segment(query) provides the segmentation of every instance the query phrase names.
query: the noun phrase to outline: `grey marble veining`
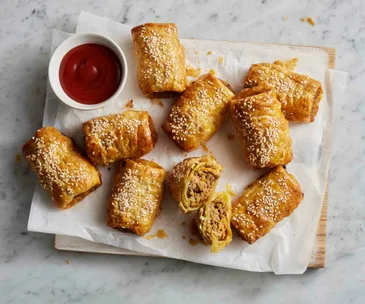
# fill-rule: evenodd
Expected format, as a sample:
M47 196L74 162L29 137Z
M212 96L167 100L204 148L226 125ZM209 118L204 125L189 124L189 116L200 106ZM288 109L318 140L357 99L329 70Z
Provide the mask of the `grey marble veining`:
M249 303L365 303L365 163L365 100L364 93L365 71L365 2L361 0L317 1L313 0L291 1L278 0L224 1L143 1L49 0L27 1L1 0L0 6L0 228L0 303L112 303L116 302L163 303L208 302ZM250 273L199 265L181 261L136 257L126 257L58 252L53 249L53 236L25 232L31 197L36 181L23 160L17 165L14 155L21 154L21 146L41 124L44 102L51 30L55 28L65 31L73 32L81 9L129 24L137 24L149 21L169 21L177 23L181 37L193 38L257 41L278 43L331 46L337 49L336 68L349 72L347 98L336 112L337 121L334 130L334 149L331 167L328 219L327 264L324 270L309 270L302 276L275 276L271 274ZM301 22L300 17L314 17L316 26Z

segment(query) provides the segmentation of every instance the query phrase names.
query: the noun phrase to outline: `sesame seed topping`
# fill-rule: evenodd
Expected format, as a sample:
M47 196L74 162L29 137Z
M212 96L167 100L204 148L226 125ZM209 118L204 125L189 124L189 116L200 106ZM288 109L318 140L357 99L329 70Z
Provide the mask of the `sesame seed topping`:
M60 137L54 136L51 139L41 136L32 137L32 153L25 155L25 158L34 165L34 169L37 173L41 184L45 189L53 192L56 191L65 191L68 196L77 195L76 191L84 190L83 189L86 183L91 179L90 174L90 164L83 160L82 156L75 149L74 145L71 140L65 136L60 134Z
M159 211L161 199L162 199L161 195L163 188L163 182L165 174L163 168L160 169L149 167L143 164L132 161L128 161L125 167L121 169L116 183L113 189L111 199L112 212L107 214L116 224L119 228L132 229L136 226L143 225L151 226Z
M288 215L288 207L287 202L292 199L290 188L297 187L291 183L286 170L276 167L258 180L252 183L243 193L240 197L237 203L233 208L232 224L240 233L243 238L253 241L267 233L274 225Z
M228 109L229 104L229 100L233 97L233 93L220 81L212 75L204 75L189 86L176 102L172 108L166 123L171 129L170 134L173 140L179 143L183 143L192 137L198 137L203 140L198 146L203 143L211 137L222 122L225 115ZM211 126L215 127L213 130Z
M289 120L307 121L310 117L315 97L320 89L322 84L306 75L298 74L292 71L294 62L297 63L294 59L287 62L276 61L274 64L267 63L255 64L251 66L247 77L244 83L244 87L251 87L258 86L265 89L275 89L277 98L282 105L282 110ZM306 111L302 112L304 108Z

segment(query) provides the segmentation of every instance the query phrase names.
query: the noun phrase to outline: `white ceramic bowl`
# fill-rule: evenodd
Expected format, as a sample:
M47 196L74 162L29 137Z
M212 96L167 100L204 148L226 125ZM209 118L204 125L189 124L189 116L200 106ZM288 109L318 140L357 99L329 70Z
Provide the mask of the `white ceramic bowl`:
M87 33L83 34L76 34L62 42L57 48L53 54L49 64L48 75L51 86L57 97L65 104L73 108L81 110L93 110L104 106L118 96L121 92L126 82L128 71L127 62L124 54L120 47L111 39L103 35L91 33ZM59 70L61 62L66 53L75 47L80 45L93 43L105 46L112 50L118 56L122 70L121 81L115 93L111 97L104 101L96 104L83 104L76 101L69 97L64 91L61 85L59 77Z

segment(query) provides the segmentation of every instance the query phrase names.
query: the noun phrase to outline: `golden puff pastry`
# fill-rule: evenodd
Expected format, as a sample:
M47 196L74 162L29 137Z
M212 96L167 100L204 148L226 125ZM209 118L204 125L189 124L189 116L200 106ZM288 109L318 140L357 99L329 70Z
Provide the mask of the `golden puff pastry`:
M212 198L199 209L197 215L197 224L199 232L201 236L206 244L211 245L211 252L217 253L227 246L232 240L232 232L230 223L231 217L231 202L230 195L224 191L219 193L215 193Z
M152 97L160 97L162 92L175 92L180 93L184 91L186 86L185 50L178 38L178 33L176 25L172 23L146 23L132 29L132 35L134 48L134 52L137 63L137 77L140 89L145 96Z
M283 166L279 166L274 168L269 172L248 186L235 203L232 210L232 218L231 223L240 235L242 239L251 244L266 234L279 222L286 217L290 216L302 200L303 196L300 185L293 175L289 174Z
M252 168L264 168L288 164L293 159L292 146L292 141L290 137L289 124L281 110L281 105L276 98L275 91L271 89L267 91L259 92L252 91L252 88L246 88L231 100L231 118L240 142L241 142L245 159Z
M224 122L229 109L229 101L235 95L224 83L212 74L207 74L202 76L188 86L184 93L180 96L173 106L165 122L162 127L166 134L175 142L178 147L187 152L194 150L206 142L214 135Z
M289 121L304 122L313 122L317 114L319 106L323 93L322 87L320 82L309 77L310 76L295 73L294 68L298 59L294 59L286 62L276 61L272 64L266 63L253 64L249 70L248 74L244 81L244 88L249 87L256 91L260 92L271 88L275 90L278 101L281 103L283 112Z
M38 130L32 138L24 144L23 149L24 156L31 168L37 175L40 183L50 196L54 204L61 209L68 209L79 202L102 184L101 179L101 175L95 166L91 164L89 160L81 154L78 148L70 138L62 134L55 127L45 127Z
M150 152L155 146L157 139L157 134L152 120L147 111L140 111L128 110L119 114L112 114L94 118L83 123L83 130L85 138L85 150L92 163L105 166L118 160L130 158L138 158Z
M107 225L112 228L127 232L133 232L138 235L143 235L150 231L154 222L160 211L160 206L163 196L163 185L166 173L164 169L155 162L142 159L136 160L126 160L119 163L114 179L112 193L107 205Z
M211 197L218 182L220 174L223 169L219 163L215 159L211 154L206 156L188 158L174 166L169 178L169 188L173 199L178 202L181 210L186 213L197 210Z

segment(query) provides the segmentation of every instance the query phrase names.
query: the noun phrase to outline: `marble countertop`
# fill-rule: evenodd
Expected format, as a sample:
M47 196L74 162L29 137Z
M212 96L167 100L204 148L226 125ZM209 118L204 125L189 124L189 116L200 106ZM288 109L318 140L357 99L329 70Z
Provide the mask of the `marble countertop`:
M120 0L100 1L94 0L64 1L50 0L24 1L2 0L0 4L0 139L0 303L112 303L116 302L161 303L210 302L249 303L365 303L365 297L365 173L365 98L364 94L365 72L365 1L359 0L347 1L343 0L261 1L204 1L196 0L164 1ZM349 72L347 100L337 109L334 130L334 150L330 173L326 267L320 270L309 270L301 276L278 276L268 273L252 273L195 264L181 261L141 257L125 257L55 251L53 247L54 236L27 232L26 228L31 198L36 181L23 160L17 163L15 154L21 154L21 146L41 125L46 88L47 67L52 29L73 32L81 9L132 25L150 21L168 21L177 23L181 37L213 39L256 41L279 43L329 46L337 49L336 68ZM314 27L299 18L312 16L316 23Z

